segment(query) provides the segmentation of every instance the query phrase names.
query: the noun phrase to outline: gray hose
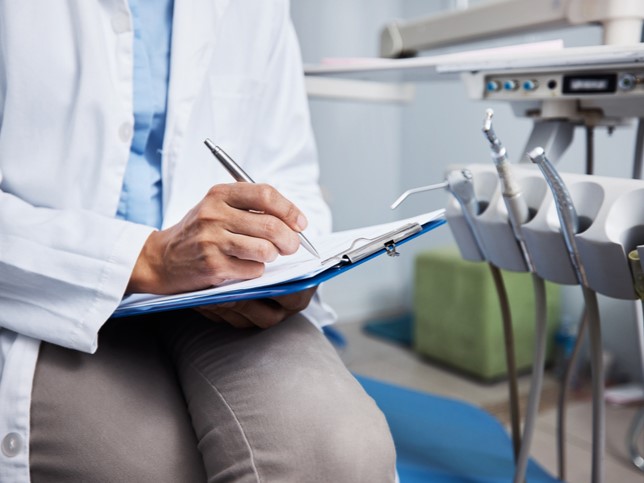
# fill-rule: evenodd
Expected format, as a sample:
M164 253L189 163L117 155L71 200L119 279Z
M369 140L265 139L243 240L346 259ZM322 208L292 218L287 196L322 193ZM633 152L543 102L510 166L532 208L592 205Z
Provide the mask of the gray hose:
M525 479L530 453L530 448L536 423L544 376L547 339L547 306L545 286L544 280L535 273L532 273L536 312L535 329L535 342L532 380L526 412L526 416L521 448L514 475L514 483L522 483Z
M560 383L557 411L557 446L558 478L564 482L566 478L566 455L565 440L567 404L568 394L573 374L577 365L577 361L580 353L588 322L587 313L585 307L579 324L574 348L566 367L563 379ZM586 126L586 163L585 172L588 176L594 174L594 126ZM636 147L635 159L640 158L640 165L641 163L642 147L640 142L639 149ZM638 126L638 140L640 137L639 130ZM644 123L639 126L644 127Z
M508 373L508 385L510 406L511 426L511 430L513 446L513 450L515 462L518 460L522 444L521 439L520 411L516 363L513 330L510 307L507 293L500 269L489 262L488 265L493 278L499 301L501 312L505 345L506 362Z
M528 155L532 161L539 166L553 195L561 228L562 235L577 281L581 285L589 320L590 358L591 362L593 403L592 420L593 429L592 438L592 470L591 483L601 483L603 479L605 441L605 413L603 356L600 319L596 292L589 288L584 266L581 260L576 244L575 235L578 230L578 219L575 207L567 187L552 164L547 158L542 148L535 148Z
M560 383L558 399L557 422L557 450L558 472L558 478L562 481L566 481L566 456L565 439L566 417L566 410L568 394L572 379L572 375L574 374L588 324L588 316L584 307L576 336L575 344L571 355L566 366L564 375Z
M583 285L582 290L588 316L588 328L590 343L590 353L592 377L592 397L593 401L592 408L593 431L592 438L592 472L591 483L600 483L603 479L605 443L605 412L604 389L604 373L600 318L596 292Z

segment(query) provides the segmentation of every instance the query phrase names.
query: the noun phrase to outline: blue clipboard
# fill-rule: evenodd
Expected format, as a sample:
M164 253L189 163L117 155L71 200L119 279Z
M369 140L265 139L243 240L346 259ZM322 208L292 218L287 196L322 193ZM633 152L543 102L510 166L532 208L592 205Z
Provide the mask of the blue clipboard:
M302 291L316 286L369 261L376 257L385 254L392 256L398 256L397 247L444 224L446 219L442 218L421 225L407 225L396 230L371 240L355 249L351 248L345 252L337 255L337 263L320 273L313 276L296 280L248 289L233 291L217 294L196 295L186 300L173 300L140 306L119 308L113 313L112 318L116 318L153 313L228 302L276 297Z

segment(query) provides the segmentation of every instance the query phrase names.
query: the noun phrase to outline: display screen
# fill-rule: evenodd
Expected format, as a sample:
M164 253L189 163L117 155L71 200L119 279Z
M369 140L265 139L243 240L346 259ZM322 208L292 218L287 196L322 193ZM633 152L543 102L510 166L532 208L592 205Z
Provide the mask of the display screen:
M617 80L617 74L574 74L564 76L562 90L563 94L603 94L616 92Z

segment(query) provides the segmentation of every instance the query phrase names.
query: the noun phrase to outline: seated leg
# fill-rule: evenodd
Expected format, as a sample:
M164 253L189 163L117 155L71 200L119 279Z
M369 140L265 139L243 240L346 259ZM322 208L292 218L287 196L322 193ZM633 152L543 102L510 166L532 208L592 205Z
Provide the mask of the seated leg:
M180 320L168 320L163 328L172 352L210 482L296 482L373 483L394 481L395 451L385 417L345 367L321 332L301 316L295 316L270 329L235 329L225 324L211 322L194 313L179 312Z
M201 482L206 480L202 461L183 397L171 361L163 349L154 324L136 319L109 321L99 334L99 349L92 355L42 343L33 386L31 412L30 463L31 480L35 483L100 482L152 482L156 483Z

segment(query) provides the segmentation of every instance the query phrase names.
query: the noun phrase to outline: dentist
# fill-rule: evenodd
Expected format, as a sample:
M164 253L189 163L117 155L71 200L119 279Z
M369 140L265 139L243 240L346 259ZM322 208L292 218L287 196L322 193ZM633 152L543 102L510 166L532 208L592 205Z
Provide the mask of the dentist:
M344 367L317 327L334 321L314 290L275 299L232 304L125 319L109 320L125 292L173 293L207 287L231 278L253 278L261 275L265 263L298 250L300 230L313 236L330 230L329 214L318 187L318 167L303 85L301 60L286 0L121 0L36 2L0 0L0 482L134 481L167 482L393 482L395 453L384 416ZM202 145L208 136L227 149L259 184L234 183Z

